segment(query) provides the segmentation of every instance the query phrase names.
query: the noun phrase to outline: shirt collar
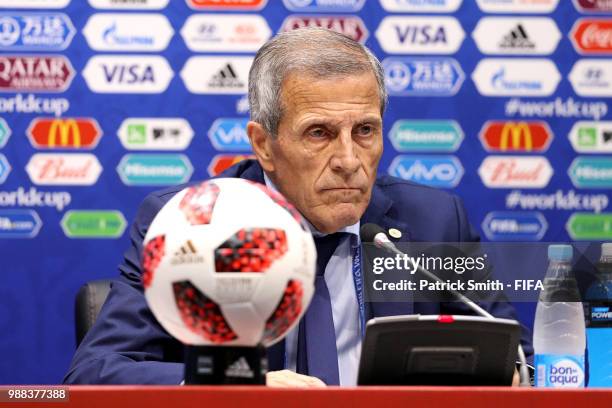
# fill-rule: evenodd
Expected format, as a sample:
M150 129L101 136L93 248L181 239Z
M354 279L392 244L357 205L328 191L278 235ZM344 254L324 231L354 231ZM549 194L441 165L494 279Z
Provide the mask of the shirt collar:
M337 231L347 233L355 236L358 240L359 236L360 222L359 220L354 224L344 227ZM304 216L304 219L310 230L315 237L319 237L327 235L318 231ZM272 190L278 192L278 190L265 172L263 172L264 176L265 185Z

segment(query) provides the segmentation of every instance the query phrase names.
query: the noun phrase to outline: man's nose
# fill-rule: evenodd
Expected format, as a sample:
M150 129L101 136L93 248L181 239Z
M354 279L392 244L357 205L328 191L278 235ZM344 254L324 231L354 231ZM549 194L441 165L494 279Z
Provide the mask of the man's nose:
M334 141L334 149L330 163L330 165L333 171L349 174L356 172L360 166L360 162L355 149L355 142L353 139L351 130L341 131Z

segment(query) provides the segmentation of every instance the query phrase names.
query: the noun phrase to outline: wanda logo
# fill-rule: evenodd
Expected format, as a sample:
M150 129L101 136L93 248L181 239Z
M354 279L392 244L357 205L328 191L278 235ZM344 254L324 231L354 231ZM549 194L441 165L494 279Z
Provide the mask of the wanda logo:
M606 19L580 19L575 25L572 31L571 38L575 48L579 52L585 54L612 54L612 20Z
M94 154L52 154L40 153L32 156L25 169L33 183L41 185L91 185L96 182L103 168Z
M483 182L487 187L494 188L541 188L547 185L553 173L553 171L547 159L541 156L489 156L482 163L478 171Z

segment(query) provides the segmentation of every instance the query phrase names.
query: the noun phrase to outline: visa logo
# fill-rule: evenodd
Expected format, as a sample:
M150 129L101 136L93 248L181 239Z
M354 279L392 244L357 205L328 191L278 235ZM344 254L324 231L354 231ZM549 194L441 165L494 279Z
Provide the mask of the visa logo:
M435 44L439 43L446 44L447 40L446 32L444 26L438 26L437 28L431 25L415 26L410 25L402 27L395 25L395 30L401 45L407 42L411 44Z
M103 65L102 68L106 81L110 83L122 83L127 84L144 83L148 82L151 83L155 83L155 77L153 67L150 65L143 66L136 64L129 65L115 65L113 66Z

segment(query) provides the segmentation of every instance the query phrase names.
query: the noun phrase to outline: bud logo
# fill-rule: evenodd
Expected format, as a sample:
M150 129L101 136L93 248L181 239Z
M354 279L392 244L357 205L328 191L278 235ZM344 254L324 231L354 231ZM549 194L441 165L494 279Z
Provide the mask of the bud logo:
M554 52L561 38L561 34L553 19L540 17L485 17L479 21L472 35L480 51L485 54L504 54L547 55Z
M0 55L0 92L19 92L23 91L42 92L63 92L68 88L75 74L74 69L67 58L63 56L44 56Z
M548 225L546 220L542 213L538 212L528 212L497 211L488 213L482 224L482 229L489 240L496 241L540 241L546 232Z
M251 145L245 129L249 119L243 118L238 119L220 118L215 120L208 132L209 139L216 150L223 151L251 151Z
M194 14L187 19L181 31L181 35L190 50L200 52L255 52L271 37L271 31L265 19L259 15L247 14L233 14L229 15L215 14Z
M578 53L589 55L599 54L608 55L612 55L612 20L608 19L599 19L589 18L578 20L574 25L570 34L570 38L574 47Z
M76 31L71 21L67 15L60 13L4 13L0 18L0 50L62 50L68 47Z
M612 157L577 157L572 163L568 171L568 173L573 183L576 187L589 188L612 188Z
M399 54L451 54L457 51L463 41L465 34L459 22L454 17L409 17L391 16L383 19L376 32L376 37L385 52Z
M612 96L612 61L608 59L583 59L577 61L573 67L568 77L576 93L581 96L592 96L607 97Z
M579 11L584 12L612 12L612 3L608 0L574 0L574 4Z
M101 9L150 9L152 10L157 9L161 9L166 7L170 0L89 0L89 4L94 8Z
M490 188L542 188L547 186L553 173L553 169L546 157L540 156L487 156L477 171L484 185Z
M96 147L102 135L102 131L99 126L98 122L92 118L36 118L30 124L26 132L33 147L38 148L64 148L68 149L72 148L79 149L79 148L92 149Z
M106 51L160 51L165 49L173 35L174 31L165 16L161 14L126 13L99 13L91 16L82 31L90 47L95 50ZM150 27L155 27L154 31Z
M390 95L407 96L451 96L457 93L464 80L465 76L459 64L455 59L449 58L398 58L393 57L384 59L382 63L385 73L385 84Z
M38 215L34 210L0 210L0 238L33 238L38 235L38 233L42 225L42 221Z
M183 150L187 148L191 142L194 134L193 130L187 120L180 118L130 118L123 121L117 133L122 144L127 150Z
M303 12L355 12L361 10L366 0L283 0L285 7L292 11Z
M489 121L484 124L479 136L481 142L486 151L503 152L509 151L514 152L542 152L547 150L553 138L553 135L547 123L542 121L520 122Z
M66 7L70 2L70 0L0 0L0 7L3 8L37 8L35 9L42 8L55 9L62 8Z
M472 78L481 94L487 96L549 96L555 91L561 78L559 71L552 61L545 59L513 59L492 58L481 60L472 74Z
M246 159L253 159L256 157L252 155L246 155L240 154L236 155L226 154L220 154L213 157L207 169L210 176L213 177L218 175L230 167Z
M258 10L263 8L266 4L268 0L186 0L188 6L197 10L203 9L208 10L218 10L222 9L233 10Z
M363 21L357 16L311 15L313 16L294 16L286 17L281 27L280 31L287 31L307 27L322 27L345 35L358 42L364 43L369 35L367 28Z
M482 11L489 13L550 13L555 10L560 0L477 0L477 4Z
M66 212L60 223L65 235L70 238L118 238L122 236L126 226L126 221L122 213L116 210L71 210Z
M165 91L174 74L167 61L160 56L133 55L129 56L111 55L99 55L91 58L87 63L83 71L83 75L89 87L93 92L102 93L161 93Z
M117 168L120 177L123 183L127 185L137 185L148 186L181 184L189 180L193 171L193 168L187 156L179 154L129 154L123 157Z
M3 154L0 154L0 184L4 183L6 180L11 170L11 167L6 158Z
M6 121L2 118L0 118L0 148L3 148L6 144L12 132Z
M26 171L34 184L41 185L94 185L103 169L95 155L91 154L77 153L65 154L39 153L33 155L26 166Z
M418 13L422 12L445 13L451 13L457 10L461 4L463 0L381 0L381 4L384 9L389 12L397 12Z
M566 224L566 229L571 239L574 240L608 241L612 240L612 213L602 213L598 214L588 213L573 213Z
M195 56L188 59L180 74L184 82L186 87L191 93L200 94L244 94L248 92L247 82L250 68L253 61L253 57L244 57L232 56L225 57Z
M390 175L417 183L440 188L453 188L458 184L464 174L464 170L458 159L454 156L441 156L432 155L428 156L397 156L392 162L388 170Z
M612 121L604 121L592 122L580 121L575 123L570 132L569 137L571 143L573 147L577 152L586 153L612 153Z
M395 149L401 152L420 151L447 152L452 152L457 150L464 137L463 132L459 124L455 121L431 120L397 120L389 133L389 138Z

